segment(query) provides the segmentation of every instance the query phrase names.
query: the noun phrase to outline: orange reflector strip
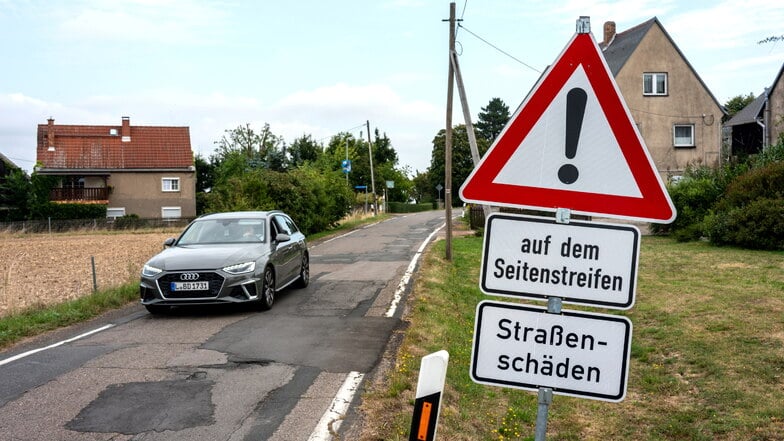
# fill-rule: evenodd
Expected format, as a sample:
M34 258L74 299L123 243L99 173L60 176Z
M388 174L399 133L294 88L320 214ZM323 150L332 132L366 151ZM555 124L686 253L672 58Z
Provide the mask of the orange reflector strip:
M423 402L422 412L420 418L419 426L418 431L418 435L417 439L423 441L427 440L428 427L428 423L429 423L432 404L428 402Z

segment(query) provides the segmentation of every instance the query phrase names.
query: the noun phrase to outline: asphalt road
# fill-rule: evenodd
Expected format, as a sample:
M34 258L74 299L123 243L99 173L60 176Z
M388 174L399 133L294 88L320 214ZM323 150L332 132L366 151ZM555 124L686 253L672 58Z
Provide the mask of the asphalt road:
M0 354L0 439L8 440L329 440L331 431L345 431L352 421L341 424L357 403L365 376L376 368L394 330L400 325L400 308L394 308L398 299L406 294L400 284L421 246L443 222L443 210L395 217L310 246L312 279L309 288L282 290L272 310L261 313L244 308L206 308L178 310L167 316L150 316L137 304L83 325L46 336Z

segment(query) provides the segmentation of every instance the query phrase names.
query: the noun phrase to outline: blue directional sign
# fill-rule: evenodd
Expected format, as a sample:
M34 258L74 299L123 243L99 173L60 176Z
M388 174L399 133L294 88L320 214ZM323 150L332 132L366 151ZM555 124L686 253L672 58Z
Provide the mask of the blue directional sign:
M345 159L347 160L342 160L341 163L342 171L345 173L350 173L351 171L351 160Z

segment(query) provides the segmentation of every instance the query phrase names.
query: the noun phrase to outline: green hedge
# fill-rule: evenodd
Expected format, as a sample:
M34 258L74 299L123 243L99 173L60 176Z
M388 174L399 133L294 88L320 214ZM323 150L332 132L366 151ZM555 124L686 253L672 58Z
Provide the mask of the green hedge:
M388 202L387 205L388 212L393 213L408 213L417 212L428 211L433 209L433 203L426 203L412 204L401 202Z
M39 211L35 217L41 219L46 219L48 218L60 220L83 219L91 219L106 218L107 204L86 204L64 203L54 203L50 202L40 206Z

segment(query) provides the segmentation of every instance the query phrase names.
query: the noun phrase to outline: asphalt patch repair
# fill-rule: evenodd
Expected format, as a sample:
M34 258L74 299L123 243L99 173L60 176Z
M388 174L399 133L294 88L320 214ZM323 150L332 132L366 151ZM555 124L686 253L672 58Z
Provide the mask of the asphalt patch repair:
M151 431L161 432L167 430L176 431L198 426L210 425L214 423L214 408L211 398L214 381L183 379L147 383L143 382L135 382L111 385L101 392L97 398L80 412L74 419L67 424L67 428L74 431L131 434L136 434Z

